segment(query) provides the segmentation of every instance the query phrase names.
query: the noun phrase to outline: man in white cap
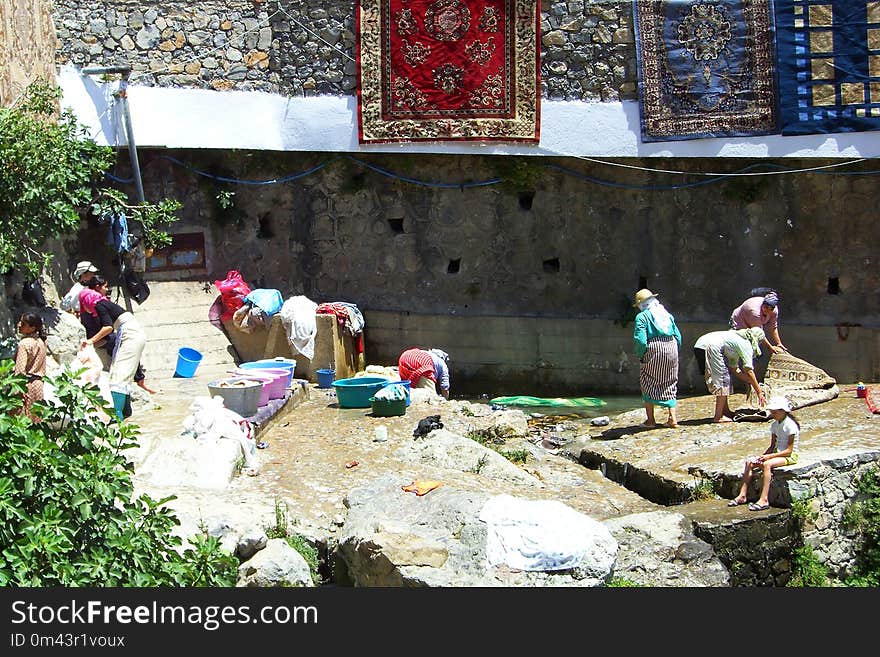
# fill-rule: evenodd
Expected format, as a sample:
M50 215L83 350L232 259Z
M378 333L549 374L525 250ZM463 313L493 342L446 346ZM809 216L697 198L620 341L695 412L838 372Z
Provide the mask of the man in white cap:
M71 273L71 278L74 282L73 286L63 298L61 301L61 309L79 316L80 313L79 294L84 288L85 284L100 270L89 261L80 261Z

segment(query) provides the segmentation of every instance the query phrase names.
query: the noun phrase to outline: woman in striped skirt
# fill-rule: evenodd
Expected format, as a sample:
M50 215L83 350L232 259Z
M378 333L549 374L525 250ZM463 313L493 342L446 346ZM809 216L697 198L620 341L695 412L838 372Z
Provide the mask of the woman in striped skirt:
M646 428L653 428L659 426L655 420L654 406L662 406L668 408L668 419L666 426L674 428L678 426L676 416L676 400L679 365L679 348L681 344L681 335L673 317L664 307L650 290L642 289L635 294L635 305L640 311L635 320L634 337L635 352L640 357L640 384L647 417L642 426Z

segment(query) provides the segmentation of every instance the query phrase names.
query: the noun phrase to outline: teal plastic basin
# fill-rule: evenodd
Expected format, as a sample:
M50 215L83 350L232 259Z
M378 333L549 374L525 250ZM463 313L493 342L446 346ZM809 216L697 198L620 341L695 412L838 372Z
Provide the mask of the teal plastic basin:
M374 396L377 391L387 384L388 379L380 377L356 377L334 381L332 384L335 389L339 406L343 408L371 408L370 398Z

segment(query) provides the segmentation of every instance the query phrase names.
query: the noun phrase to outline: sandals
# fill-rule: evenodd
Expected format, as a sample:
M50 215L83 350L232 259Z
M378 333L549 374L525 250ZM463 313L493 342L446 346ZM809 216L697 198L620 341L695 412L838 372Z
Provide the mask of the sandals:
M747 500L739 501L737 499L733 499L728 502L727 506L730 507L734 507L742 505L748 504Z
M766 510L770 508L770 504L765 504L751 503L748 507L749 511L761 511Z

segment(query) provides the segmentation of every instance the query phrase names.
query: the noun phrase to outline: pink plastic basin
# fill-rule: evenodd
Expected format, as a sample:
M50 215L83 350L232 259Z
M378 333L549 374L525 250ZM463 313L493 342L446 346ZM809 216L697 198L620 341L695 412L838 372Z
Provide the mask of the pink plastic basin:
M260 405L265 405L270 400L283 398L285 394L287 379L289 372L286 370L261 368L259 369L239 369L235 370L235 374L242 378L250 378L256 380L261 380L264 382Z

